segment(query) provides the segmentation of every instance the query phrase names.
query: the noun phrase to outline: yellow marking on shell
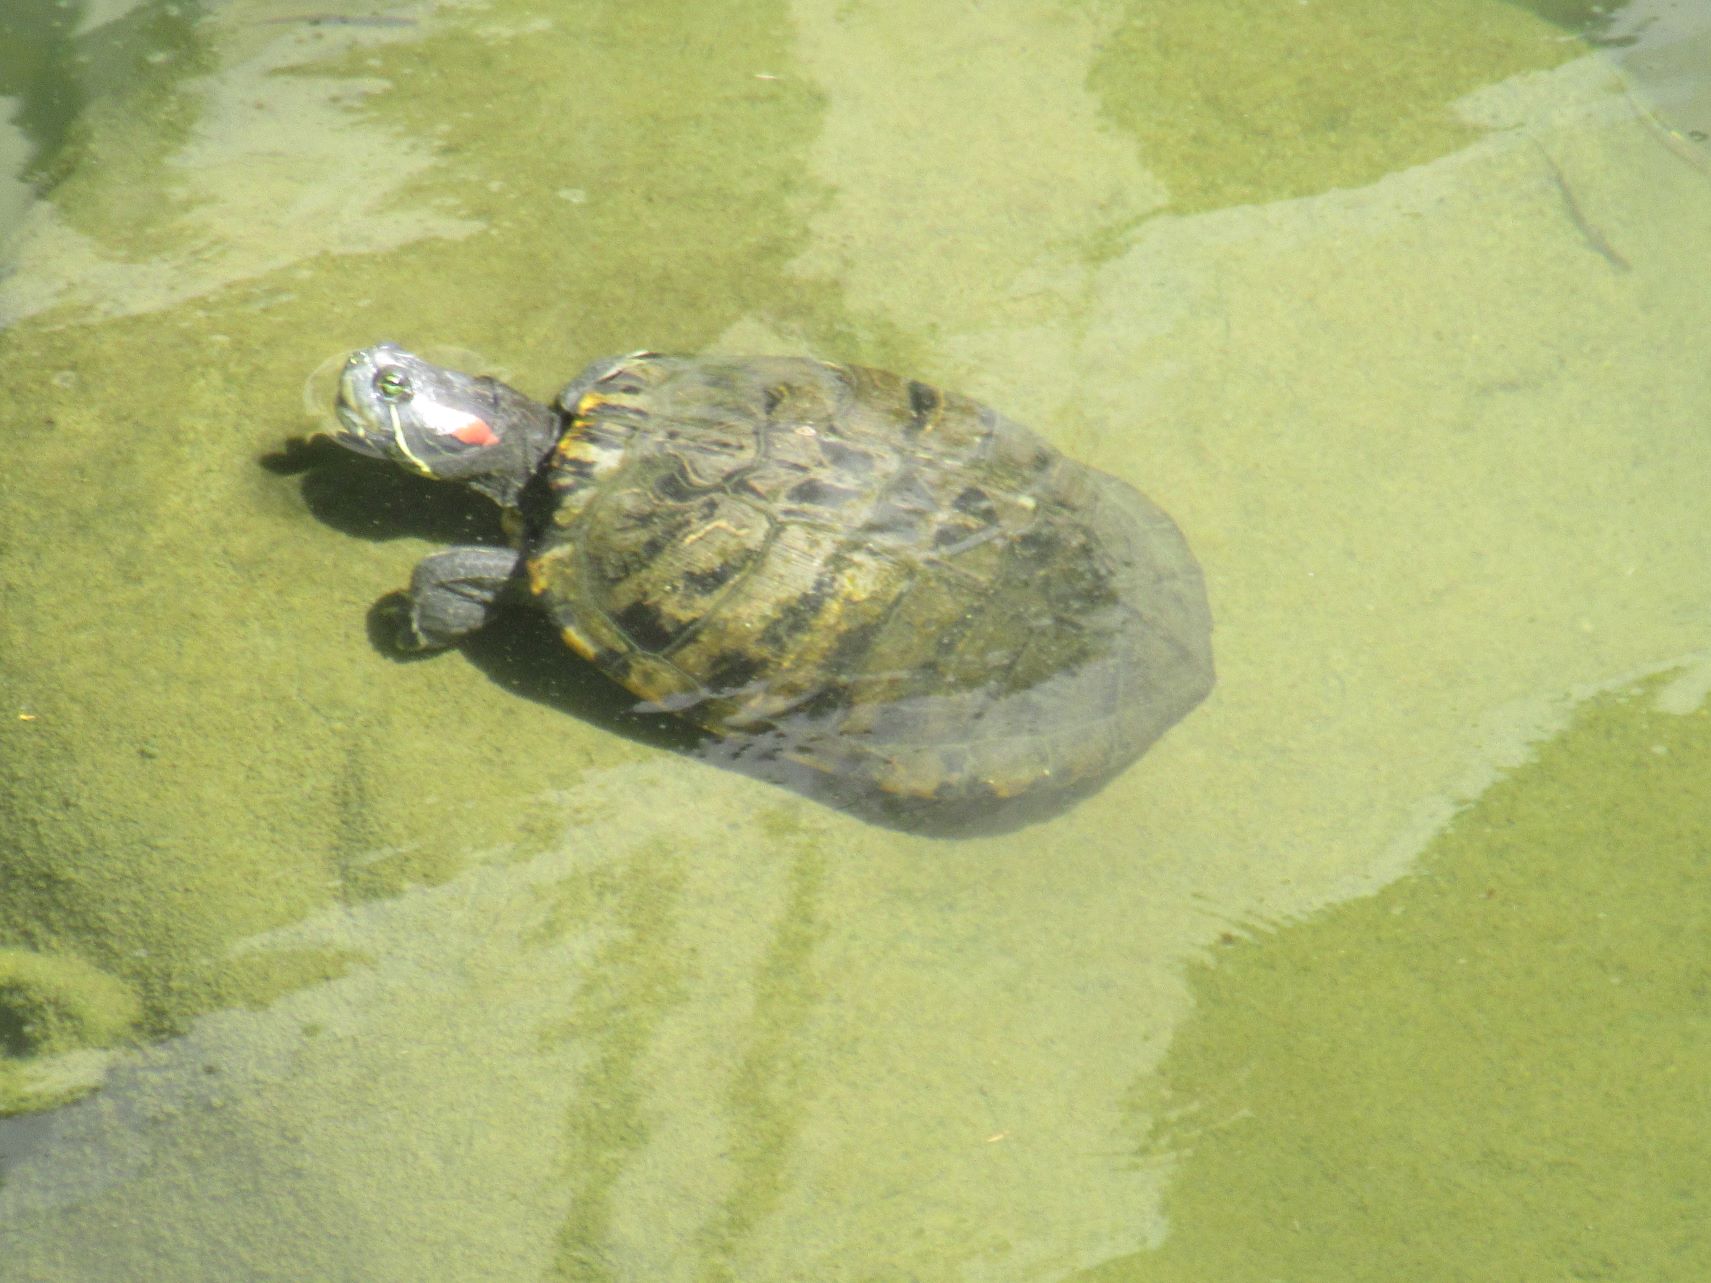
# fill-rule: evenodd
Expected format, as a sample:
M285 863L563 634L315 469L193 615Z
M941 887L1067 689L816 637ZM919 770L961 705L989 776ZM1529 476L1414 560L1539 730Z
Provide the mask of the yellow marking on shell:
M651 661L641 656L634 656L623 684L635 694L645 700L665 705L671 697L684 695L685 685L680 676L659 661Z
M562 458L579 458L589 462L599 458L600 450L576 433L587 426L582 420L577 420L572 423L571 428L559 441L555 453Z
M722 531L736 536L741 539L745 532L734 526L727 521L721 519L702 526L682 539L682 546L687 546L716 531Z
M589 416L593 412L613 402L616 398L591 390L580 397L572 412L574 418L583 419Z
M531 592L537 596L544 595L549 586L546 568L541 558L528 560L527 569Z
M596 656L596 650L592 643L579 631L571 627L566 627L561 630L561 634L566 644L584 659L593 662ZM531 583L535 582L533 569L531 571ZM537 586L536 591L541 591Z

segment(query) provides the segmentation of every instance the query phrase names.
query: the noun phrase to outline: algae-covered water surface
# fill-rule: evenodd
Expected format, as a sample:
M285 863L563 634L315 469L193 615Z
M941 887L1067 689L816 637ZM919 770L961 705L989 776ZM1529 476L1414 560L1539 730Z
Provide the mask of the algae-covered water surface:
M1183 5L762 0L731 4L413 0L394 6L23 0L0 14L0 1088L0 1280L1315 1280L1711 1277L1711 945L1711 362L1711 26L1697 4L1207 0ZM523 614L457 651L405 663L387 648L373 608L436 545L498 539L491 513L430 484L301 444L326 421L326 362L386 339L549 395L594 357L625 351L796 353L881 366L973 394L1152 496L1181 525L1207 577L1219 679L1210 699L1111 784L1058 816L1006 832L953 838L882 826L720 764L587 670Z

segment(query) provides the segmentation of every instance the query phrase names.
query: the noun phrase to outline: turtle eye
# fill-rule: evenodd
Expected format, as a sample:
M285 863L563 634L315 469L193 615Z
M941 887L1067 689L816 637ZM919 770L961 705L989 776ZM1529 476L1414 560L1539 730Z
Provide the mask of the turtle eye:
M382 399L391 402L407 400L412 394L410 379L404 371L394 366L386 366L377 371L373 380L373 387Z

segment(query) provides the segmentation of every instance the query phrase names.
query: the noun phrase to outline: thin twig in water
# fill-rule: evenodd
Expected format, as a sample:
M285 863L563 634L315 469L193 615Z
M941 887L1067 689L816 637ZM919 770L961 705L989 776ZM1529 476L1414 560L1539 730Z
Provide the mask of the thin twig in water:
M1601 231L1587 219L1560 168L1546 149L1535 141L1535 145L1549 168L1552 180L1557 188L1569 219L1590 247L1621 272L1631 271L1631 263L1615 249Z

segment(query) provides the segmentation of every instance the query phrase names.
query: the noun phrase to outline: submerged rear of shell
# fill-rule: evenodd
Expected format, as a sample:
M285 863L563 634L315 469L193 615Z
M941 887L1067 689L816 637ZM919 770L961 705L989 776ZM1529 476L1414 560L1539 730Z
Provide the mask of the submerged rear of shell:
M1211 689L1210 619L1200 572L1171 519L1125 483L1061 456L1032 433L974 401L884 373L790 358L698 359L644 355L611 364L570 390L566 429L548 469L553 501L531 537L531 583L570 644L639 696L723 736L894 797L966 803L1087 789L1130 763Z

